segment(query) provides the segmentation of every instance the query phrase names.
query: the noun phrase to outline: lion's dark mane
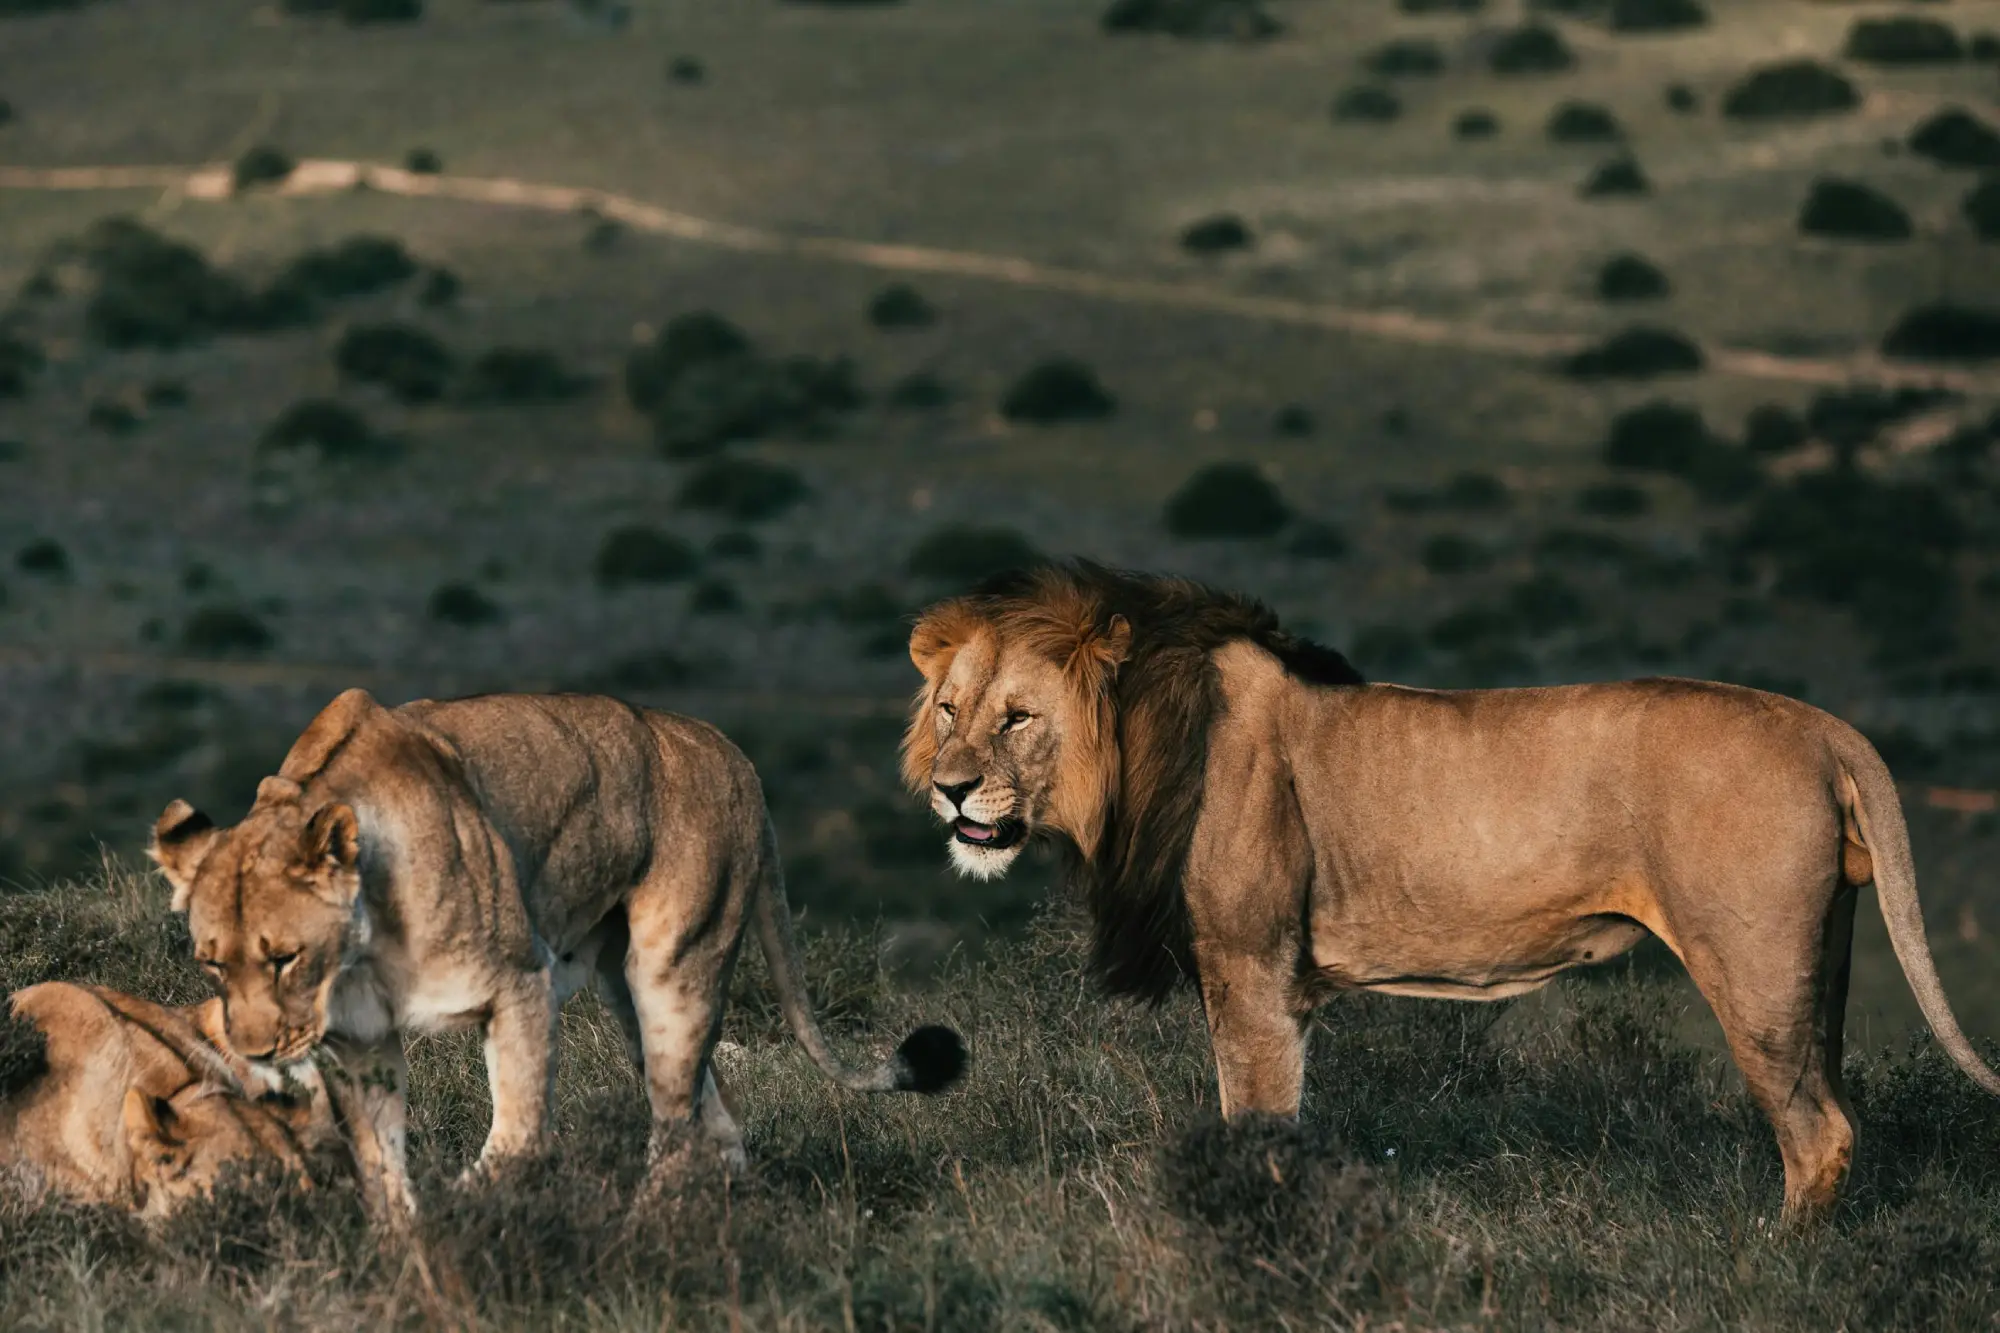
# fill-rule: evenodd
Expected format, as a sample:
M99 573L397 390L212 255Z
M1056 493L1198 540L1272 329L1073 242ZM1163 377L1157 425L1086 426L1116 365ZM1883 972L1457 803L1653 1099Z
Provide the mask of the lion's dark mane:
M973 598L999 604L1031 602L1045 596L1050 579L1062 580L1097 603L1099 627L1122 614L1132 628L1131 651L1111 682L1121 773L1097 852L1087 859L1071 846L1067 880L1082 896L1094 920L1091 966L1108 992L1157 1003L1197 975L1183 877L1203 798L1208 734L1224 705L1213 651L1232 642L1247 641L1272 654L1292 677L1313 685L1340 686L1364 683L1361 675L1341 653L1284 632L1275 613L1258 601L1181 579L1119 571L1083 560L1002 574L979 588Z

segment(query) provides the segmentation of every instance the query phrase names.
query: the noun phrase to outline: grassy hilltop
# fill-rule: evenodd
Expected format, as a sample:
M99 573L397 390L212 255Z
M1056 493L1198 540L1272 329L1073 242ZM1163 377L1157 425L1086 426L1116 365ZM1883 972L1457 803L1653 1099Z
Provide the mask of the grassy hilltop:
M1864 1142L1853 1203L1814 1241L1769 1235L1778 1160L1685 980L1656 956L1496 1008L1367 1000L1323 1012L1307 1131L1217 1133L1201 1025L1187 1001L1141 1012L1092 999L1041 859L994 886L950 879L936 831L895 781L910 613L1001 564L1073 552L1249 590L1380 678L1456 687L1681 672L1783 689L1855 721L1905 782L1933 948L1968 1031L1999 1035L2000 699L2000 5L1637 0L906 0L902 3L494 0L0 0L0 876L1 984L68 975L186 999L197 981L134 858L154 815L176 795L230 820L318 707L353 683L388 701L502 688L596 688L715 719L764 774L821 996L857 1045L923 1016L961 1025L978 1061L969 1088L936 1103L857 1103L814 1084L749 975L727 1033L754 1169L733 1191L696 1190L672 1225L621 1232L644 1102L593 1008L570 1013L559 1156L490 1193L447 1190L485 1116L473 1047L426 1041L416 1053L420 1180L433 1214L428 1271L373 1256L337 1182L305 1201L247 1193L154 1238L105 1217L0 1204L0 1317L10 1325L352 1323L657 1324L661 1303L700 1326L1028 1327L1500 1326L1878 1328L1991 1324L1998 1114L1929 1049L1873 908L1863 904L1849 1032ZM327 187L330 161L395 168L372 188Z

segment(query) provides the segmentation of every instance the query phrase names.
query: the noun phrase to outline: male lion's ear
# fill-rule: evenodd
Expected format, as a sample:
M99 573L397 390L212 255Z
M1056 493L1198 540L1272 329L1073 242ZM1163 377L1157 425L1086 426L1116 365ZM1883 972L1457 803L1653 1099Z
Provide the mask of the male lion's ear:
M334 803L322 807L314 813L301 833L298 867L344 900L351 900L354 886L351 873L357 868L360 853L358 819L353 807L343 803Z
M1127 660L1130 654L1132 639L1132 628L1126 617L1121 614L1114 614L1102 632L1096 637L1095 650L1100 660L1108 667L1117 667Z
M1132 635L1130 622L1122 615L1114 614L1102 628L1084 627L1065 666L1072 676L1099 683L1109 678L1110 674L1129 657Z
M186 912L196 873L221 833L210 818L183 800L177 799L170 803L155 824L147 854L162 870L173 889L171 911Z
M929 681L935 682L948 671L955 654L971 636L977 625L976 617L959 601L947 601L932 607L920 617L913 629L909 644L910 657L917 668Z

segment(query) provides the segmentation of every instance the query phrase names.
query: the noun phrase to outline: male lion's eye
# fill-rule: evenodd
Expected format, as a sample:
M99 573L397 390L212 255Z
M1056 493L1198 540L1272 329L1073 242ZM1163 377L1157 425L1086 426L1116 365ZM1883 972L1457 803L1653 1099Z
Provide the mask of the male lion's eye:
M1007 715L1003 726L1003 730L1011 731L1017 729L1032 720L1032 714L1019 710L1014 710Z
M948 719L955 719L955 708L952 704L940 701L937 706L940 712Z
M268 956L267 961L275 973L282 974L296 959L298 955L294 952L291 953L275 954Z

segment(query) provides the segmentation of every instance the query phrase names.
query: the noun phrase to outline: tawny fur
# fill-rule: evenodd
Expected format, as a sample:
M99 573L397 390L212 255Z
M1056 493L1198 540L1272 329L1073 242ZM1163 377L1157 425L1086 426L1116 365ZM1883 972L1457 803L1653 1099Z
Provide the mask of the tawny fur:
M12 1012L38 1027L46 1041L46 1070L0 1105L0 1162L19 1183L83 1201L129 1207L150 1218L164 1215L192 1198L208 1193L227 1167L272 1164L304 1181L305 1158L334 1140L335 1131L323 1086L311 1065L280 1081L250 1066L222 1044L220 1000L172 1009L99 987L53 982L22 989L11 998Z
M1284 635L1264 608L1185 583L1077 565L1034 570L928 610L912 634L912 658L925 676L904 745L906 779L943 816L1048 833L1071 853L1073 874L1096 918L1095 965L1113 991L1155 999L1182 979L1198 983L1206 1008L1225 1113L1299 1111L1309 1011L1334 993L1350 990L1492 1000L1538 988L1564 969L1616 957L1651 932L1678 954L1714 1012L1783 1153L1788 1214L1817 1214L1835 1201L1856 1135L1839 1074L1855 892L1872 882L1905 973L1938 1040L1976 1082L2000 1094L2000 1081L1971 1048L1947 1005L1923 932L1905 826L1890 774L1868 741L1840 720L1792 699L1735 686L1667 679L1555 688L1448 692L1365 684L1336 655ZM961 845L954 859L997 874L1019 852Z
M878 1069L851 1071L833 1057L805 1001L771 827L755 771L737 749L707 724L598 697L498 695L385 709L361 689L337 697L308 727L241 823L224 831L178 801L157 822L152 849L186 914L196 956L227 1000L229 1039L249 1058L284 1064L319 1048L372 1207L393 1220L414 1210L406 1171L403 1034L466 1025L483 1029L494 1116L475 1171L540 1148L548 1125L558 1008L575 990L594 987L621 1021L653 1106L656 1188L673 1169L664 1147L692 1126L728 1161L741 1161L741 1136L716 1090L710 1061L742 935L753 918L792 1031L827 1075L858 1091L936 1090L956 1076L962 1056L955 1034L924 1028Z

